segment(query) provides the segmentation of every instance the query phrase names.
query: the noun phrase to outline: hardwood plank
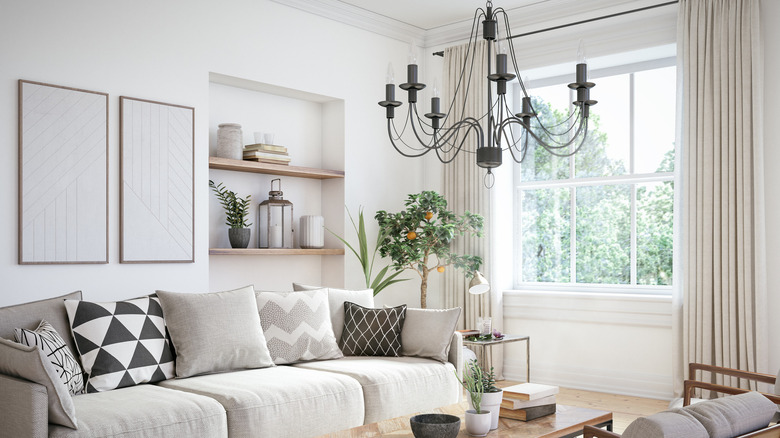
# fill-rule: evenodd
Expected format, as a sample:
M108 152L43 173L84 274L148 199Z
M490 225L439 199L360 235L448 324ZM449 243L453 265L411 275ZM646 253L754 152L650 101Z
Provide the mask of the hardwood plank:
M329 248L315 249L289 248L209 248L209 255L240 255L244 256L251 255L344 255L345 251L343 248L339 249Z
M218 157L209 157L209 168L214 169L266 174L284 176L298 177L316 179L325 179L344 178L345 174L344 171L295 166L271 164L240 160L236 160Z

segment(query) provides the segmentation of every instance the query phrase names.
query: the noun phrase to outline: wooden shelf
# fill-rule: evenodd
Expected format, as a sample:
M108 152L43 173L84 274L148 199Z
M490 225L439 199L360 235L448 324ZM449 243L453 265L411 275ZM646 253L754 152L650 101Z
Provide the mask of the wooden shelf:
M290 249L282 248L209 248L209 255L345 255L345 249L333 249L329 248L317 249L310 249L294 248Z
M344 178L344 171L313 168L284 165L269 164L250 161L236 160L217 157L209 157L209 168L214 169L256 173L284 176L298 177L316 179L325 179Z

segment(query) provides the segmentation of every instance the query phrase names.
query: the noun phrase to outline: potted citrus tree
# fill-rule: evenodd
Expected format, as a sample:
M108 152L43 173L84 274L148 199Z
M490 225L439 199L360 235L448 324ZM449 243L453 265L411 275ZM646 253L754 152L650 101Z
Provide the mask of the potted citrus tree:
M490 410L485 410L482 405L482 401L484 393L484 373L475 359L466 364L462 380L458 378L459 381L468 393L469 399L469 404L473 409L466 410L465 417L466 431L473 436L486 436L490 429L492 417Z
M247 194L246 198L239 198L236 193L227 189L222 183L216 184L210 180L208 185L212 188L224 209L226 214L226 225L229 225L228 234L229 240L232 248L247 248L249 243L251 232L251 223L247 223L247 219L252 196Z

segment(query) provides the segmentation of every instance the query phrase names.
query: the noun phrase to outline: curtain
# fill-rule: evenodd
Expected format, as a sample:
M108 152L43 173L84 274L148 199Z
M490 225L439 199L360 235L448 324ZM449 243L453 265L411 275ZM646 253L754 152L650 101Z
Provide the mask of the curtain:
M681 356L676 363L678 389L687 362L698 362L751 371L767 372L765 255L763 198L762 77L758 0L680 0L678 19L678 61L682 82L681 140L683 153L682 223L683 263L681 329L677 330ZM728 377L715 383L748 387L746 383Z
M478 255L484 260L480 270L492 286L496 282L491 261L490 243L492 236L491 215L492 191L484 186L483 179L486 171L476 165L475 154L466 151L475 151L476 141L471 137L466 142L463 149L451 163L444 165L443 180L443 194L451 211L459 215L467 211L484 216L484 237L458 237L453 244L453 250L460 254ZM488 42L481 40L476 43L450 47L445 50L445 57L442 102L451 102L460 81L463 65L467 66L455 103L452 108L441 108L451 116L445 126L469 116L478 118L487 112L487 67L485 62ZM444 302L446 307L461 307L463 310L459 328L476 328L479 316L491 316L493 327L503 329L503 311L501 290L491 287L490 291L481 295L471 295L467 291L470 278L464 276L462 272L452 269L445 271L444 288ZM498 379L503 379L503 349L501 345L492 346L491 363ZM463 100L464 90L467 86L469 91L467 102ZM486 129L486 122L482 120L482 128ZM470 76L468 70L473 66Z

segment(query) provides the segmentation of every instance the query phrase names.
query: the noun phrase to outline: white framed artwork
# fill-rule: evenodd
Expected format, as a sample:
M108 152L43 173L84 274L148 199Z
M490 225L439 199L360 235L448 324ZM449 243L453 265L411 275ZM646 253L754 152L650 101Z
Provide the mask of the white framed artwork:
M108 263L108 94L24 80L19 80L19 186L18 257L19 264L71 264Z
M120 104L120 263L159 263L194 262L194 108L121 96Z

